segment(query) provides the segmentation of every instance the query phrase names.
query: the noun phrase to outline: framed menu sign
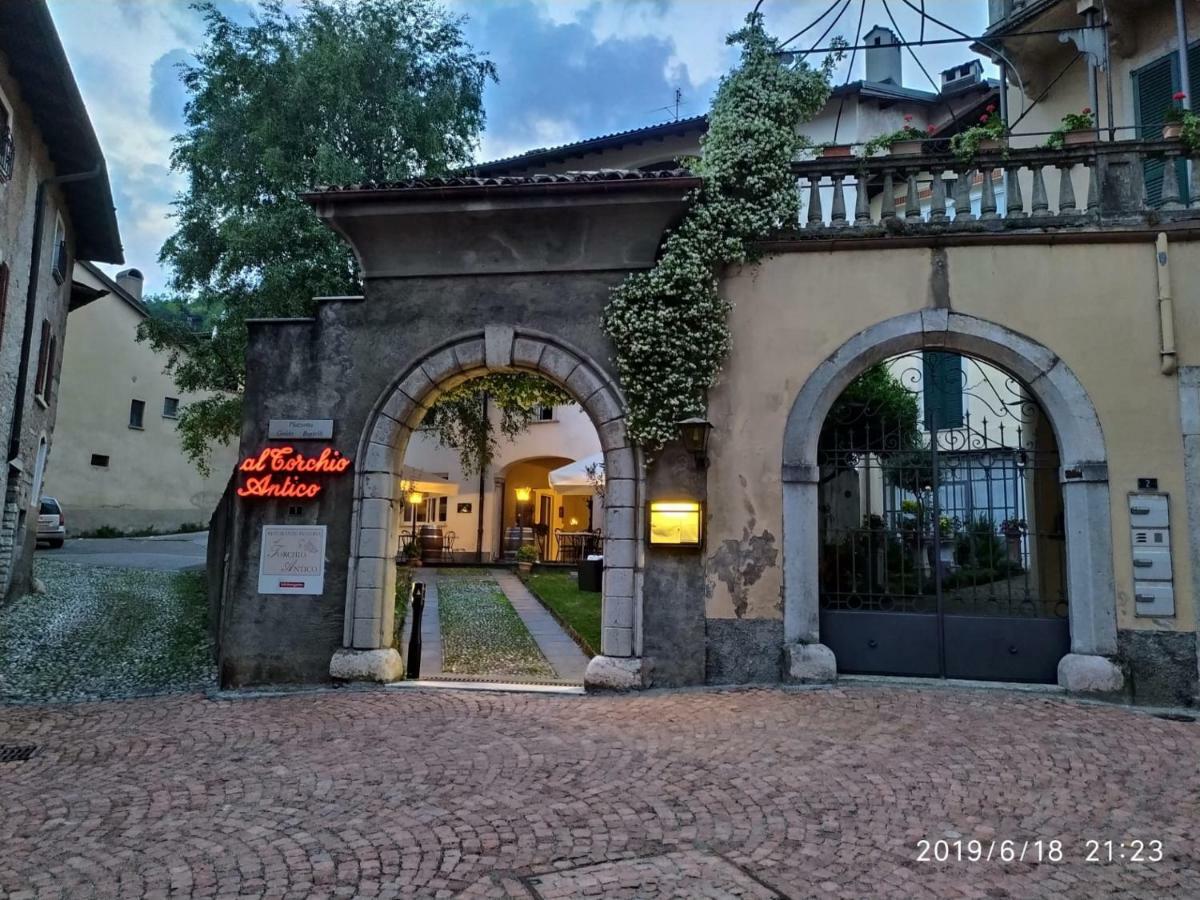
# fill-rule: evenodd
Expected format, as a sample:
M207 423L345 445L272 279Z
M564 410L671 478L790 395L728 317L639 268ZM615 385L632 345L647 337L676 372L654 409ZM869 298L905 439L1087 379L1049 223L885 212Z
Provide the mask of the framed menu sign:
M292 594L311 595L323 593L325 561L326 526L295 526L263 525L262 532L258 590L259 594Z

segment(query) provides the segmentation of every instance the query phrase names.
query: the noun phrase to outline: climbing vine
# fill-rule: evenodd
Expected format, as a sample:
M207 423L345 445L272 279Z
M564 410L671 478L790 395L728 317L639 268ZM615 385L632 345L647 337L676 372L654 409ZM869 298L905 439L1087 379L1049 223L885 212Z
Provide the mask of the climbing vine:
M573 406L574 400L561 389L538 375L530 373L492 373L468 381L442 394L426 416L423 426L433 430L441 444L457 451L465 474L476 474L490 465L498 446L496 429L510 441L527 429L533 419L537 406Z
M629 405L630 439L652 450L674 437L678 420L705 412L707 390L714 384L730 346L727 318L730 304L718 294L718 277L723 266L749 261L752 244L797 221L798 199L791 164L798 151L809 144L796 128L813 117L829 99L831 69L842 56L838 51L815 69L802 61L786 65L775 40L764 31L761 13L751 13L742 29L728 36L727 43L741 46L740 64L721 80L710 115L701 158L684 162L702 181L688 196L689 209L682 223L668 235L655 268L634 274L616 288L605 311L604 325L616 348L616 362Z

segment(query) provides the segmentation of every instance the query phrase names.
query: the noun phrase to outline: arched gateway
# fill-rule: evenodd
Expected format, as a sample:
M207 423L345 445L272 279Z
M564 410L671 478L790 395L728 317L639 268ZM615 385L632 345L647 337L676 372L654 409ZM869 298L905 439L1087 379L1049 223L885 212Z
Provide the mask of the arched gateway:
M314 318L258 320L249 323L241 454L248 462L214 520L210 565L222 684L229 686L351 678L391 680L402 675L393 627L401 465L410 434L439 393L474 376L507 371L535 372L562 388L584 408L598 433L606 464L605 541L601 651L589 667L586 682L592 687L631 688L647 684L645 658L680 634L680 619L663 603L644 616L642 597L669 576L678 585L669 553L656 562L641 540L645 502L677 495L681 479L696 478L694 466L645 477L640 455L627 439L624 402L611 366L612 348L601 321L613 287L653 262L663 234L683 211L685 196L697 180L675 173L604 172L527 178L450 178L325 190L306 197L320 217L349 241L360 263L364 296L321 298ZM701 591L687 592L689 637L703 641ZM656 684L702 680L700 671L655 668Z
M491 324L481 331L460 335L429 353L388 386L372 409L360 440L354 492L344 634L346 652L335 659L335 675L340 665L352 673L362 664L356 659L361 651L381 651L372 661L384 673L392 657L395 563L399 518L397 487L409 438L439 394L467 380L494 372L524 371L540 375L566 391L581 405L597 430L604 455L606 484L604 513L605 557L602 603L602 659L591 671L594 679L611 677L603 672L628 668L618 661L636 658L640 647L641 563L638 523L643 474L636 450L628 443L620 390L586 354L545 333Z
M1067 365L1049 350L1018 333L985 320L944 309L931 309L904 315L879 323L854 336L815 369L795 399L786 423L782 479L784 499L784 631L790 676L804 681L832 677L838 664L833 652L821 642L818 525L821 425L845 387L870 366L911 350L948 351L973 355L1003 368L1021 381L1044 410L1058 445L1065 522L1067 590L1071 599L1069 606L1070 652L1058 666L1058 679L1065 687L1116 690L1121 684L1121 672L1107 658L1118 652L1106 451L1099 420L1088 395Z

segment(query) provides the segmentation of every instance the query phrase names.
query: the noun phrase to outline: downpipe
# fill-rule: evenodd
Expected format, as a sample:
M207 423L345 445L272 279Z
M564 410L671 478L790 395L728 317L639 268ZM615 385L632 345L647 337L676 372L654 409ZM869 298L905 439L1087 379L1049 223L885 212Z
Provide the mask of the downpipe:
M1156 239L1156 260L1158 308L1160 327L1160 370L1163 375L1168 376L1175 375L1177 368L1177 355L1175 339L1173 306L1168 241L1166 233L1159 233Z

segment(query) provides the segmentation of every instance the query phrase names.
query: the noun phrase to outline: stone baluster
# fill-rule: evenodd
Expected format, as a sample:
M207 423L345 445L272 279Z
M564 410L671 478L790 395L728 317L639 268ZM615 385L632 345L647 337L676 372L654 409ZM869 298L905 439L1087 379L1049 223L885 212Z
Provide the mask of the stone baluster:
M1024 218L1028 215L1025 211L1020 178L1020 166L1011 166L1006 171L1006 218L1015 219Z
M866 172L860 172L856 180L855 225L860 226L871 225L870 205L868 191L868 177Z
M1164 159L1160 208L1164 210L1176 210L1184 208L1181 198L1178 180L1177 167L1177 162L1178 157L1172 154L1167 154Z
M881 219L885 221L896 218L895 203L895 195L894 172L890 169L885 169L883 179L883 187L881 201Z
M930 222L943 223L947 222L946 201L946 192L944 174L941 170L935 168L932 177Z
M1032 167L1033 175L1032 198L1032 216L1037 217L1042 217L1050 215L1047 192L1044 181L1043 165L1035 163Z
M843 184L844 175L840 173L833 173L831 177L833 184L833 192L831 208L831 226L841 228L847 225L846 207L845 202Z
M1100 200L1099 167L1097 156L1092 156L1088 163L1089 171L1088 192L1086 206L1088 215L1099 218L1101 205Z
M980 220L994 220L998 218L993 176L994 171L990 166L986 166L981 169L983 177Z
M907 176L907 190L905 203L904 218L905 222L917 222L921 221L921 215L917 179L917 175L915 171L910 171Z
M971 202L971 186L973 179L973 171L968 169L957 173L955 197L955 223L965 223L975 221L976 217L972 211Z
M1074 215L1079 212L1075 196L1072 176L1073 164L1064 164L1058 166L1060 173L1058 215Z
M812 174L809 178L809 203L807 219L807 226L810 230L824 227L823 214L820 193L820 184L823 176Z

